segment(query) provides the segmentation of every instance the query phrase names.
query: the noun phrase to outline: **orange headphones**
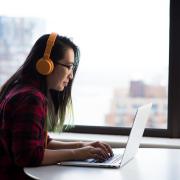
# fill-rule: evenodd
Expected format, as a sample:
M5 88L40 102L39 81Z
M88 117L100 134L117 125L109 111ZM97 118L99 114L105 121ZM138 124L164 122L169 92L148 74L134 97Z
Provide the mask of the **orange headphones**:
M48 39L47 42L45 50L43 57L38 60L36 64L36 69L38 72L39 73L42 75L48 75L52 73L50 72L52 72L54 68L54 64L52 60L51 61L50 56L52 48L54 45L57 35L57 33L54 33L54 32L50 34Z

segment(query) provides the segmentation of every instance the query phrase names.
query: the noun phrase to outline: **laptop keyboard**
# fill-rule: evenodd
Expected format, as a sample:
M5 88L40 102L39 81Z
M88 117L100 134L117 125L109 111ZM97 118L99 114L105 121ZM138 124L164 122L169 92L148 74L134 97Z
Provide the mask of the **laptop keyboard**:
M94 159L90 159L86 160L87 162L92 163L107 163L114 164L118 162L122 159L122 154L116 154L112 157L111 157L108 159L104 161Z
M122 154L117 154L113 156L110 161L111 164L114 164L118 162L122 159ZM108 158L108 160L109 160L109 159Z

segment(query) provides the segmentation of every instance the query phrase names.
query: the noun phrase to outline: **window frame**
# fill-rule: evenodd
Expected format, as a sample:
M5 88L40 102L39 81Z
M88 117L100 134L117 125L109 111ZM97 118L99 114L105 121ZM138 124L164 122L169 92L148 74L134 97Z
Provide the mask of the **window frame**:
M180 79L178 82L178 77L180 77L180 49L177 48L180 47L180 1L176 0L170 0L170 10L169 39L169 65L168 86L168 106L167 125L167 129L158 129L146 128L144 132L144 136L155 137L160 137L179 138L180 136L180 119L179 122L180 116L180 109L177 108L180 107L180 101L178 101L178 99L180 100ZM64 131L69 132L80 133L101 134L122 135L129 135L130 131L131 128L122 127L94 126L87 126L75 125L74 127L68 130L64 130Z

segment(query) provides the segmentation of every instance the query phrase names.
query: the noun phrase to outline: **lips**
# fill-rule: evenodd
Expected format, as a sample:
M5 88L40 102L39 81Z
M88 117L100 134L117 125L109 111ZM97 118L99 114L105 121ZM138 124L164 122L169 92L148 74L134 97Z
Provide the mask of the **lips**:
M66 86L68 85L68 82L66 82L62 83Z

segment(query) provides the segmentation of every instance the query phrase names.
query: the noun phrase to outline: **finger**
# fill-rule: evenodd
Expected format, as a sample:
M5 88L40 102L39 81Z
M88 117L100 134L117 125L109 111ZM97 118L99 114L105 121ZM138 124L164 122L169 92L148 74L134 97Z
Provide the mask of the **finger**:
M104 144L105 143L97 142L96 143L96 147L101 147L99 148L103 149L103 150L106 155L107 160L110 156L109 155L109 151Z
M104 142L104 146L107 148L108 152L108 154L109 152L112 157L114 154L112 150L111 146L105 143Z
M99 147L91 147L91 152L95 154L99 154L103 155L103 153L105 157L105 153L103 149Z
M101 149L99 148L93 148L91 151L91 153L98 156L97 158L100 159L106 159L106 158Z
M93 154L93 159L95 159L99 161L104 161L105 160L103 156L97 154Z
M102 148L106 155L107 160L110 156L109 157L109 152L105 145L102 143L100 143L100 148Z
M104 158L104 160L108 158L107 155L102 148L96 148L96 153Z

